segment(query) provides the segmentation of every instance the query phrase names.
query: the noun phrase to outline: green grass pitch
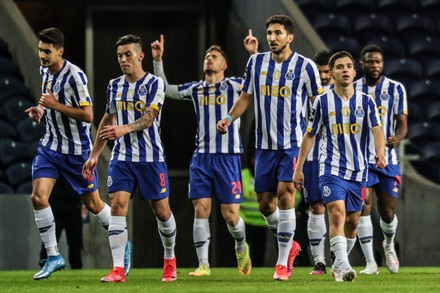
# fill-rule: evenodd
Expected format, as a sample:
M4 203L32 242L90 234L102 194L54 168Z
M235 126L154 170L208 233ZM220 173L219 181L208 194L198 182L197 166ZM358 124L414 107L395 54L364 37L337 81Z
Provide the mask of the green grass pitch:
M88 292L96 293L101 292L109 293L114 292L224 292L232 293L240 292L267 292L271 293L282 292L349 292L353 293L366 292L370 293L387 292L440 292L440 267L401 267L398 274L390 274L384 267L380 268L380 274L371 276L358 275L354 282L336 283L329 273L322 276L309 276L310 268L298 267L290 280L283 282L271 280L274 272L272 268L253 268L251 275L247 276L240 276L235 268L211 268L211 277L191 277L187 274L193 269L187 268L178 268L178 278L176 282L168 283L161 282L161 269L132 269L125 283L102 283L98 280L109 272L108 270L65 270L54 273L49 279L38 281L32 279L34 271L0 271L0 292L41 292L45 293L56 292L68 293L73 292L83 293ZM357 267L355 271L359 272L363 268Z

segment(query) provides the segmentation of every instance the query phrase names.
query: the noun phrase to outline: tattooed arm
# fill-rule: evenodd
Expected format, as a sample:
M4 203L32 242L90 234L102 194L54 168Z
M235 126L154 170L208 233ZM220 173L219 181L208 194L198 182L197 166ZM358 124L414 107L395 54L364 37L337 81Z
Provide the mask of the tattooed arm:
M99 134L100 138L106 140L114 140L128 133L141 131L144 129L151 127L159 112L155 109L151 107L147 107L143 112L143 116L138 119L130 124L122 125L110 125L104 126L102 131Z

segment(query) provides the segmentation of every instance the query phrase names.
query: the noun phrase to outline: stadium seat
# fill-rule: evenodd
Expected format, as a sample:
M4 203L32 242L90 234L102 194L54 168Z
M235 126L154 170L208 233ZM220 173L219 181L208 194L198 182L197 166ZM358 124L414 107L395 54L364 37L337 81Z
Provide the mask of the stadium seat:
M10 141L9 143L5 142L1 144L0 155L0 162L2 166L6 167L16 162L21 161L32 160L34 156L30 153L28 145L26 143L15 141Z
M383 13L389 15L394 18L395 17L402 14L408 14L415 13L417 8L417 1L411 0L381 0L377 1L377 8L380 13Z
M17 187L16 192L18 194L31 194L32 192L32 181L28 181L21 184Z
M1 58L0 56L0 76L3 75L11 75L16 77L17 79L22 80L23 80L23 78L20 72L18 65L11 60L6 58Z
M431 62L425 63L425 73L427 78L436 80L440 80L440 59L436 59L438 60L431 60Z
M409 58L411 58L423 63L425 66L430 63L434 60L440 60L440 38L436 37L426 36L419 35L419 37L415 37L410 41L406 42L407 50Z
M438 101L428 104L425 110L426 115L426 119L431 122L433 122L440 123L440 94L439 92Z
M315 29L324 40L327 35L344 35L342 36L350 35L351 31L351 24L349 19L346 15L338 14L331 13L329 14L321 14L314 18L311 22Z
M438 17L440 9L440 0L418 0L419 3L418 12L421 13L427 14L436 17Z
M404 44L396 38L392 36L378 35L366 39L363 43L363 46L370 44L374 44L380 46L384 53L384 58L385 60L392 59L399 59L403 57L405 53Z
M350 16L351 19L353 19L363 15L372 13L375 9L375 2L370 0L337 0L334 5L334 9L335 13L338 13Z
M13 96L9 97L5 102L4 100L3 106L5 114L9 121L13 123L15 125L21 120L29 116L28 115L25 111L27 109L35 105L35 103L30 101L27 96L23 96L19 95L21 96Z
M440 132L438 131L440 124L436 123L428 122L423 122L414 124L408 126L408 138L411 143L416 146L422 147L428 143L435 141L440 141Z
M417 61L412 59L406 58L402 58L400 59L385 59L384 74L390 78L394 79L401 82L408 88L410 83L421 79L423 75L423 68L421 64Z
M353 22L353 35L363 40L368 39L375 38L378 36L390 36L393 32L393 24L391 20L386 16L378 14L372 13L358 16Z
M2 182L0 182L0 194L13 194L15 193L14 188L6 183Z
M427 145L423 146L421 154L421 160L427 162L436 163L440 165L440 140L436 142L428 143Z
M23 161L21 162L17 162L6 168L5 173L8 180L8 181L12 186L17 187L22 183L31 181L32 175L32 162L30 161Z
M23 82L12 75L1 75L0 78L0 104L4 104L2 103L7 100L10 96L17 95L21 95L25 96L30 97L30 100L34 100L30 96L28 88L27 88Z
M408 98L420 104L424 104L426 105L433 102L440 101L440 81L428 80L421 80L413 83L411 87L407 89L408 91Z
M430 17L426 15L417 14L405 14L396 16L394 22L394 28L395 32L394 33L397 37L402 38L408 41L411 41L411 39L420 35L431 35L435 34L435 23Z
M408 124L410 125L416 123L422 122L425 118L424 107L416 102L408 101Z
M323 37L324 41L331 51L335 52L336 51L344 50L349 52L354 56L359 56L360 54L361 49L362 49L357 39L350 37L343 36L343 35L332 34ZM355 60L358 61L357 57Z
M28 143L32 141L39 140L43 135L45 131L45 124L43 123L38 124L32 120L28 118L24 118L24 119L19 121L16 126L20 140L20 141Z
M333 12L333 7L334 5L333 0L295 0L295 3L299 6L301 10L309 19L313 19L316 16L320 14L328 14Z
M13 125L7 122L1 121L0 122L0 137L3 138L8 138L12 140L17 139L18 135L17 131Z
M439 184L440 182L440 164L427 161L413 161L412 164L414 166L418 173L419 173L424 177L429 180L433 181L435 183Z

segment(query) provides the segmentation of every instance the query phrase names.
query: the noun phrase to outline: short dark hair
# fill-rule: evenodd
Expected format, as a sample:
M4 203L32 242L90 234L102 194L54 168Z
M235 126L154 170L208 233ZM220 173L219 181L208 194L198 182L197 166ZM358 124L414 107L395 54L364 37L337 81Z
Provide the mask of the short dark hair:
M334 67L335 61L338 59L347 57L351 59L353 63L354 66L355 62L353 56L348 52L346 51L340 51L335 53L330 57L328 65L331 71Z
M320 66L324 66L328 65L330 57L332 56L332 53L328 51L324 50L317 52L314 57L314 60L313 60L316 64Z
M283 25L288 33L291 34L293 34L294 28L294 24L293 20L289 17L285 15L273 15L268 18L266 22L266 28L270 27L268 26L275 23L277 23Z
M47 28L39 32L39 40L44 43L51 44L56 48L58 49L64 47L64 36L62 32L57 28Z
M221 48L219 45L215 45L215 44L211 46L205 51L205 55L212 51L216 51L220 53L224 58L226 62L227 63L228 63L228 59L225 53Z
M123 45L134 43L139 45L141 49L142 52L143 50L143 45L142 41L139 36L128 34L130 35L126 35L119 37L115 44L115 46L116 48Z
M366 45L361 51L361 59L363 60L366 54L369 53L379 53L383 56L382 57L384 56L383 50L378 45L372 44L368 44L370 45Z

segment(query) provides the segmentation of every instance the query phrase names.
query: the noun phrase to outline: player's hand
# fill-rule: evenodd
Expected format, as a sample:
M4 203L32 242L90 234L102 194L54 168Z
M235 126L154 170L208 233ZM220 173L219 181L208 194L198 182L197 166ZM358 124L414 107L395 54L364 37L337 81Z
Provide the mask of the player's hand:
M395 136L392 136L388 137L388 138L386 142L386 146L390 148L395 148L399 146L400 144L400 140Z
M100 130L99 137L103 140L114 140L130 132L128 130L126 126L127 125L105 125L101 131Z
M303 190L304 182L304 176L303 172L299 170L295 170L293 177L293 179L294 185L297 190L301 191Z
M385 168L387 164L386 160L385 159L384 155L377 155L375 156L376 160L376 167L380 169Z
M164 37L161 33L159 40L155 40L155 41L151 43L151 48L152 56L153 60L157 62L162 61L162 58L164 50Z
M40 105L51 109L55 109L55 108L58 104L58 102L50 89L47 89L47 93L42 94L42 95L40 98L39 103Z
M247 52L251 55L258 53L258 39L252 35L252 31L250 28L248 34L246 37L243 42L244 42L244 46Z
M228 128L231 123L231 121L227 118L225 118L219 121L218 120L217 126L217 130L219 134L226 134Z
M34 106L25 110L26 113L28 113L28 117L34 121L38 124L41 122L41 119L44 115L44 107Z
M85 163L83 166L82 172L82 176L86 179L92 178L94 176L95 172L95 168L97 165L98 160L92 157L89 157L89 158Z

